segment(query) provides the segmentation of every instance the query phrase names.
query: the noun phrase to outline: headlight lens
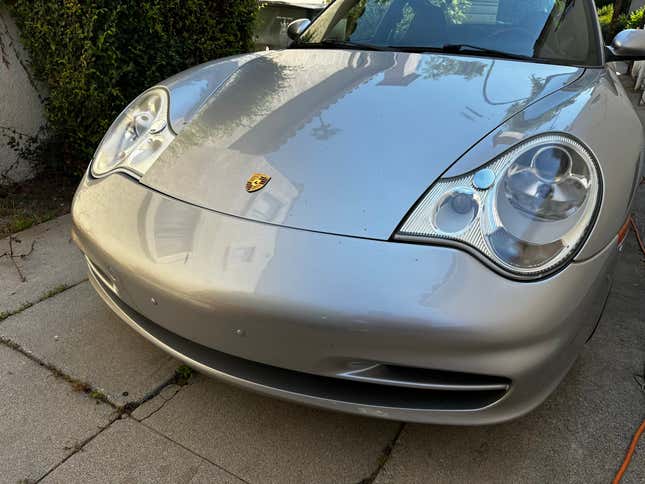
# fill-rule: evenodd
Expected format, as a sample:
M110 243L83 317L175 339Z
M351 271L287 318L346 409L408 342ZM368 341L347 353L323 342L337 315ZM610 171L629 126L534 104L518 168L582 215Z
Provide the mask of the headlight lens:
M91 167L91 173L97 178L118 170L128 171L138 177L143 176L174 138L174 135L168 125L168 108L169 102L167 90L160 88L154 88L145 92L129 105L118 117L107 132L94 157Z
M526 277L539 277L556 269L572 257L585 239L601 195L601 185L599 172L591 154L581 143L565 135L545 135L524 142L476 172L456 178L439 180L405 221L395 237L400 240L427 242L434 240L451 240L475 249L506 271L515 275Z

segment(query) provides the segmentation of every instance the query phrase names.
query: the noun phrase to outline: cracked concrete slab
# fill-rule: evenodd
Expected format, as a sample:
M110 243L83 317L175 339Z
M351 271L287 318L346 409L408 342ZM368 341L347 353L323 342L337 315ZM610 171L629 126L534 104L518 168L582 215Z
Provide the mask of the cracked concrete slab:
M71 454L76 446L94 435L110 423L115 416L113 407L89 398L85 394L75 391L69 383L55 376L48 370L13 349L0 344L0 482L32 482L39 479L62 460Z
M122 322L100 299L88 282L84 282L5 320L0 325L0 335L20 345L23 349L32 353L40 360L54 366L73 378L86 382L106 394L109 400L117 405L140 401L168 382L174 375L174 371L181 364L153 346Z
M260 396L198 375L192 383L187 385L159 410L147 419L143 423L245 480L251 482L295 482L313 482L356 483L368 477L377 469L384 450L396 434L401 424L393 422L322 411Z
M42 482L66 484L72 482L94 483L115 482L159 483L191 483L206 482L220 484L243 484L241 480L208 462L175 443L133 420L127 418L115 422L85 446L82 450L71 457L45 478Z
M0 257L0 314L14 312L27 304L31 304L43 298L48 292L60 287L74 285L87 278L87 269L81 253L71 239L71 218L69 214L39 225L38 225L12 236L12 243L14 254L13 263L9 256ZM9 253L9 237L0 240L0 254ZM24 277L26 281L21 280L20 272ZM14 261L18 266L20 274L15 266Z

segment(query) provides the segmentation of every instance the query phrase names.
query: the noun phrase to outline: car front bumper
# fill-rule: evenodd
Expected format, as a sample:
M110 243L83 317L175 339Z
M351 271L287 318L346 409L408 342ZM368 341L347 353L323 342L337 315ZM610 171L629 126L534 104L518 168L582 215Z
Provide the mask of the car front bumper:
M555 389L595 327L611 287L611 273L617 251L615 241L590 260L575 263L547 279L535 282L518 282L500 276L467 253L448 247L417 245L330 235L245 220L196 207L160 194L123 175L115 174L100 180L84 179L73 202L73 237L88 259L90 278L98 293L125 322L158 346L205 373L274 396L331 409L398 420L452 424L488 424L516 418L536 407Z

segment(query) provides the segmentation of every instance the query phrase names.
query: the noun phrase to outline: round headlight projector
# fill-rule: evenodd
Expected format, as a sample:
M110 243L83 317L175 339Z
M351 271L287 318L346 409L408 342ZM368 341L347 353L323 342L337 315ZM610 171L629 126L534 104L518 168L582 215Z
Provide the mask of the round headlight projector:
M509 168L503 180L504 192L510 204L518 210L537 220L563 220L573 215L583 204L587 198L590 175L589 165L581 162L575 164L571 152L564 146L553 145L541 147L533 152L528 160L519 160Z
M477 216L479 209L479 201L474 190L466 187L458 187L446 193L438 204L433 217L433 222L436 228L447 233L454 233L462 231L470 225Z
M552 183L560 180L566 175L571 173L572 161L572 157L563 147L555 146L550 146L539 149L534 155L531 160L531 167L538 178L546 183Z

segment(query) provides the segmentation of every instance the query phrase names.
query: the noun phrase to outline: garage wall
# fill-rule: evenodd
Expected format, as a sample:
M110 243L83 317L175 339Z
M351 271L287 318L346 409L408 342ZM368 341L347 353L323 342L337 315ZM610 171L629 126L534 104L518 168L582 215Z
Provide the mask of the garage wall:
M7 145L8 138L14 130L29 136L35 136L44 124L43 104L42 106L44 89L34 82L28 68L28 58L20 43L17 29L13 20L4 9L0 8L0 185L28 179L33 176L34 170L30 163L20 158L15 151Z

